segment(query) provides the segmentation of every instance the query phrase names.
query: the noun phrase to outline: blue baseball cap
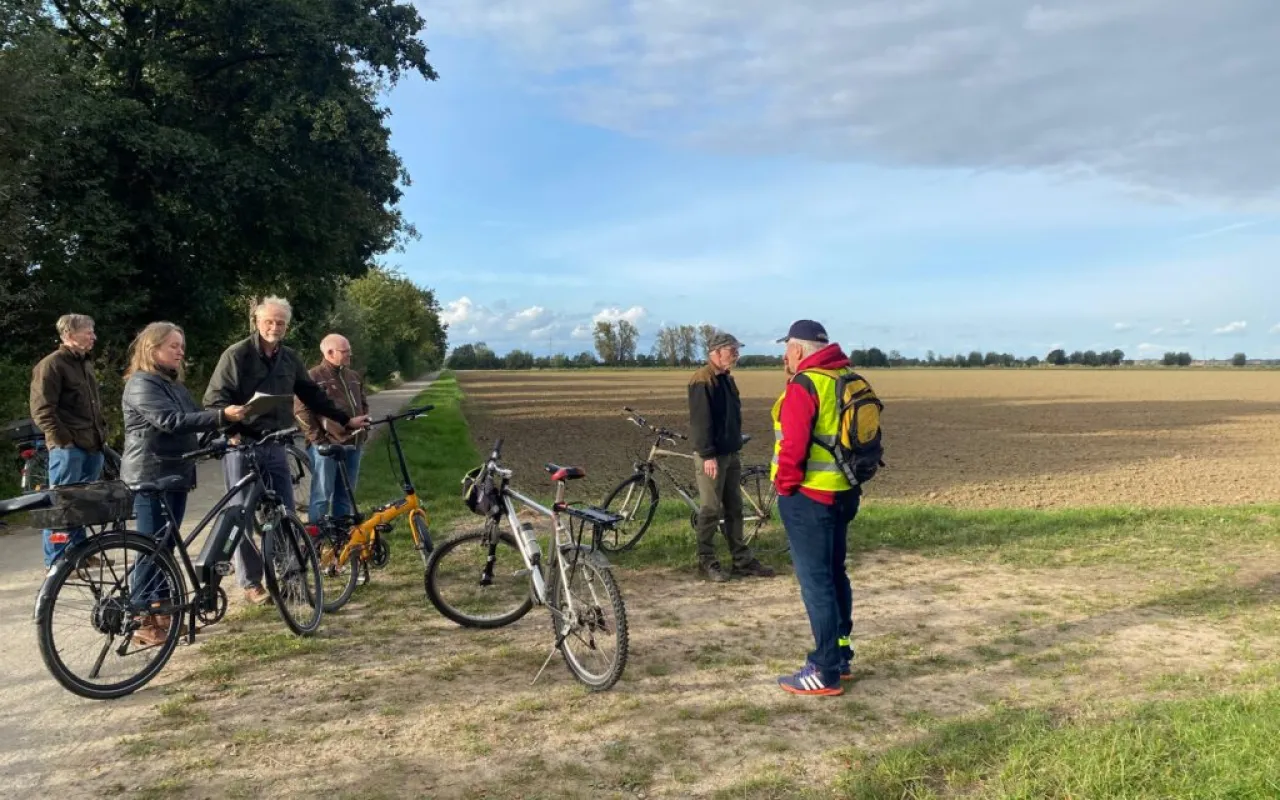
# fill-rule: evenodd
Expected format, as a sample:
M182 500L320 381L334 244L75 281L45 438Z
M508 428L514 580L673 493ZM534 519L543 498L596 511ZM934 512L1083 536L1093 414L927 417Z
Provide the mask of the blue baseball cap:
M786 336L775 341L779 343L784 343L791 339L798 339L823 343L829 343L827 331L820 323L812 320L796 320L790 327Z

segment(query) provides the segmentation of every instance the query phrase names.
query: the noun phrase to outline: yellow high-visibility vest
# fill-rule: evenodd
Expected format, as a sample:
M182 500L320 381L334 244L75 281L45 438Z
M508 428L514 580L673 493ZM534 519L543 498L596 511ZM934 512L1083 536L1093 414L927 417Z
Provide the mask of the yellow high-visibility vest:
M815 388L818 405L812 432L812 439L821 441L834 448L838 437L840 420L835 388L836 376L848 372L846 368L829 373L805 370L794 377L793 381L798 380L802 374ZM835 492L850 490L852 486L838 466L832 453L811 440L803 480L800 486L811 489ZM786 389L775 403L772 410L775 441L770 473L771 482L776 476L779 454L783 437L780 414Z

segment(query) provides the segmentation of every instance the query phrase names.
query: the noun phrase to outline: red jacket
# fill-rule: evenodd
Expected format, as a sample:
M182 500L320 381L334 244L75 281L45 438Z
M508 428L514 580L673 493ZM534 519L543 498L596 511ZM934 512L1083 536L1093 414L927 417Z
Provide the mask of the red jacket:
M801 361L797 367L797 374L789 379L783 396L779 415L782 431L782 442L777 454L778 464L774 482L779 495L792 495L798 490L807 497L829 505L835 502L835 493L802 487L811 443L810 434L819 403L812 383L806 379L796 380L804 369L815 368L835 370L850 366L850 362L837 343L832 343Z

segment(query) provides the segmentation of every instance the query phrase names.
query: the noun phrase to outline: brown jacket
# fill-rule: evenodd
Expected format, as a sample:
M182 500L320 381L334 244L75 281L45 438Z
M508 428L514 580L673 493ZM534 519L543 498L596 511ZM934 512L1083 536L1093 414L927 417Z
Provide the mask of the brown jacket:
M326 361L308 371L309 376L338 407L353 417L368 414L368 405L362 375L348 367L337 368ZM315 444L333 443L354 445L363 443L368 434L364 431L349 432L343 425L324 417L318 426L315 414L295 397L294 413L306 435L308 441Z
M105 418L102 410L99 387L89 355L80 356L64 345L37 363L33 369L29 400L30 412L33 420L43 433L49 447L65 447L73 445L91 452L97 452L103 448L107 435Z

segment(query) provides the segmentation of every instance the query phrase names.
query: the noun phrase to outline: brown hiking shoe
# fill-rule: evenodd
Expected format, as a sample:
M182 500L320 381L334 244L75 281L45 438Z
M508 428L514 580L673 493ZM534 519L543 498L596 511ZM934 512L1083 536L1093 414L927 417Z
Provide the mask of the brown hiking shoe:
M244 595L247 602L253 605L263 605L271 602L271 598L269 593L259 585L253 585L245 590Z
M744 566L733 565L731 575L735 577L773 577L777 574L773 568L764 564L757 559L753 559Z
M730 580L730 575L723 570L717 561L710 561L700 562L699 567L699 571L709 580L716 582L726 582Z

